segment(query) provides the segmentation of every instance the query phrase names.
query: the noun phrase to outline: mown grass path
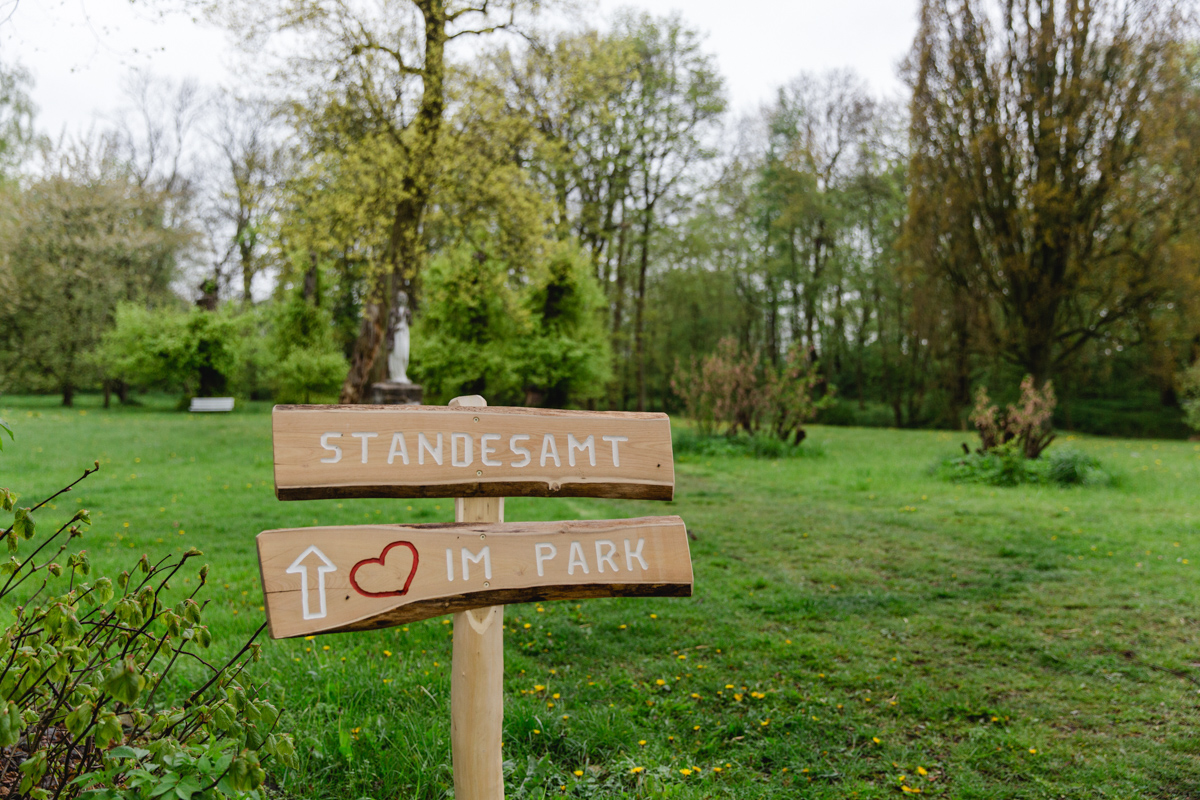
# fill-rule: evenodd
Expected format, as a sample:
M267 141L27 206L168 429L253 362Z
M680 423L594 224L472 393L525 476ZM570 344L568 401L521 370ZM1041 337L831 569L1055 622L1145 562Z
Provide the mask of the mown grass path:
M914 792L956 798L1194 797L1200 795L1200 613L1200 447L1192 443L1086 439L1071 443L1094 453L1122 477L1116 488L992 488L941 484L926 472L935 458L953 453L964 435L941 432L816 428L805 446L823 454L781 461L679 457L676 501L665 504L569 499L508 501L507 519L599 518L678 512L692 532L697 594L691 599L608 600L508 607L505 752L511 763L509 797L891 797ZM213 566L208 614L220 648L231 650L264 620L252 537L264 527L451 520L452 501L278 502L273 496L268 408L259 405L227 415L189 415L160 408L102 411L93 397L76 410L59 409L47 398L0 398L0 409L18 436L0 455L0 481L30 498L58 487L97 457L104 468L46 519L84 505L96 522L84 540L99 567L112 570L166 549L199 546ZM271 776L282 796L330 798L445 798L449 788L449 620L437 619L384 631L270 643L256 675L283 707L302 754L302 770Z

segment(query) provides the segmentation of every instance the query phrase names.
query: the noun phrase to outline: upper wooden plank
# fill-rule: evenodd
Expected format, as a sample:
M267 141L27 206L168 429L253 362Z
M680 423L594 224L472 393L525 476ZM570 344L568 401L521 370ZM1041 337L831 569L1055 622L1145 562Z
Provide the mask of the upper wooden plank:
M674 475L669 418L663 413L599 412L501 407L282 405L272 411L276 494L280 500L363 497L396 497L569 496L669 500L673 497Z

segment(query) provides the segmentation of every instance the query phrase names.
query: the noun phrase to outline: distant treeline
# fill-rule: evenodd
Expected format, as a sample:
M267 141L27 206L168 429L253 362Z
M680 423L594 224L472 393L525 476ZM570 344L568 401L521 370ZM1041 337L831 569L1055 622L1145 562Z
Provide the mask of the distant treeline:
M278 0L258 4L206 3L208 13L259 54L271 69L236 92L208 93L143 76L132 85L124 127L53 145L36 137L24 74L12 69L0 83L0 154L5 175L0 226L0 389L63 392L104 386L124 397L141 386L360 400L383 374L400 290L415 310L410 377L426 385L428 402L478 392L494 403L682 410L689 368L717 350L735 352L767 381L804 374L820 401L821 421L843 424L960 427L981 384L998 400L1012 400L1024 375L1056 384L1059 425L1123 435L1185 436L1182 407L1200 388L1200 277L1200 60L1187 10L1156 0L1016 4L999 0L923 0L917 36L900 74L911 92L902 105L882 100L849 69L780 79L775 98L754 115L733 118L714 57L684 18L625 14L603 29L543 32L518 1L480 6L392 0L370 6L318 1L305 15ZM160 328L208 342L205 347L166 345ZM220 325L189 321L198 313L221 314Z

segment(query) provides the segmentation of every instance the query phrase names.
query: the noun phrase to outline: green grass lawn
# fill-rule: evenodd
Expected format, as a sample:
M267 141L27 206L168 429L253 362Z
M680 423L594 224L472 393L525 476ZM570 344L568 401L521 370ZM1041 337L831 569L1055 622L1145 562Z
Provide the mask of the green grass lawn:
M678 457L675 502L510 499L508 520L626 517L677 512L694 535L695 596L689 599L617 599L510 606L506 612L505 756L512 763L508 797L835 798L901 797L905 787L930 795L961 798L1200 797L1200 590L1200 444L1084 438L1075 442L1120 475L1115 488L995 488L942 484L927 473L934 459L957 452L962 433L826 427L810 430L809 457L780 460ZM264 621L253 538L262 528L367 522L450 521L452 500L279 502L273 497L269 407L252 405L227 416L172 412L173 400L105 412L90 396L63 410L50 398L5 398L0 409L18 436L0 455L0 481L31 499L65 484L98 457L103 468L44 518L88 506L95 522L84 540L98 566L114 570L148 554L198 545L213 566L208 623L229 652ZM382 631L265 643L256 677L281 706L301 752L302 768L270 776L281 796L324 798L441 798L450 794L449 620L440 618Z

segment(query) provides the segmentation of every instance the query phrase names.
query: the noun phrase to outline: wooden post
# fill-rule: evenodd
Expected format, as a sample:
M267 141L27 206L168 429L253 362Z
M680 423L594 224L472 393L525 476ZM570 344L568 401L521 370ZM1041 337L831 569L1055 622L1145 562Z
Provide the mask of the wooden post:
M504 796L502 768L503 686L503 606L497 605L454 614L451 693L451 726L452 760L456 800L502 800ZM503 522L503 498L457 498L455 502L455 522ZM476 395L454 398L449 406L486 406L486 400Z

